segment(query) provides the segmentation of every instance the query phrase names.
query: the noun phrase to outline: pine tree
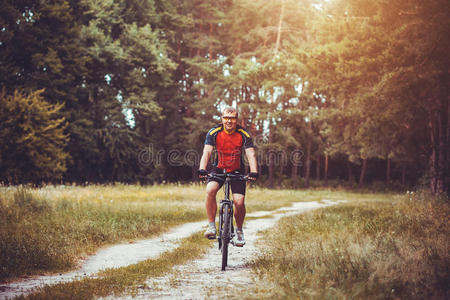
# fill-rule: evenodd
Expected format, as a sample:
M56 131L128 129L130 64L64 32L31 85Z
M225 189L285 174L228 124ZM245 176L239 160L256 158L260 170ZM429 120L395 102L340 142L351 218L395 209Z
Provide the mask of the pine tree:
M442 1L422 3L417 1L404 2L400 1L333 1L329 10L325 10L323 16L316 21L317 35L309 54L309 73L319 91L332 101L336 117L334 121L331 113L328 134L330 146L354 159L366 161L374 157L385 158L388 162L392 160L402 164L408 162L421 162L420 154L430 156L429 168L432 190L436 192L444 190L445 173L449 170L445 167L448 156L445 149L449 139L444 133L448 127L448 104L445 80L447 72L443 70L448 66L448 56L443 49L448 45L448 25L448 18L443 17L450 7ZM432 128L428 133L424 130L430 123ZM340 138L339 130L345 134ZM425 100L430 105L423 106ZM361 175L360 184L364 180Z
M66 132L67 124L63 117L59 117L63 104L52 105L43 99L44 90L40 90L27 94L17 91L10 95L3 89L0 96L0 177L3 182L11 183L26 182L37 182L60 179L62 174L66 171L66 166L69 155L65 149L69 139Z

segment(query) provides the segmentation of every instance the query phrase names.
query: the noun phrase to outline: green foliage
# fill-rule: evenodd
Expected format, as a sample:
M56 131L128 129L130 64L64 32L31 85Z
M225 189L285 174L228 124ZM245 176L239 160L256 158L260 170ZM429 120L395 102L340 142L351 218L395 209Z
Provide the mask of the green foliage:
M40 90L26 94L16 91L11 95L7 95L4 88L0 94L0 138L2 142L0 148L0 158L1 162L0 177L3 181L11 183L25 180L37 182L41 180L58 179L66 170L66 162L70 155L64 150L69 138L65 132L67 125L65 118L59 115L64 105L62 104L53 105L45 101L42 95L44 91Z
M161 153L175 150L185 153L194 150L201 153L203 135L217 120L224 104L239 106L242 125L247 127L264 142L259 149L263 152L285 149L289 152L301 150L305 153L304 167L326 155L339 164L350 162L359 165L365 160L389 159L398 169L427 171L433 190L445 190L448 173L448 98L448 3L444 0L426 1L375 0L295 1L182 1L136 0L129 1L95 0L17 1L7 0L1 8L0 79L7 92L45 89L43 95L50 104L65 103L60 113L65 117L70 140L66 149L71 156L63 179L79 181L150 181L187 179L186 170L196 170L197 164L180 161L181 166L170 165L165 158L158 164L142 165L138 160L139 153L150 146ZM285 166L264 165L261 172L287 174ZM300 167L306 178L311 171ZM335 178L340 170L330 169ZM381 172L376 171L376 180L381 180Z
M319 43L310 43L314 48L305 50L310 59L307 62L312 83L331 100L331 112L323 111L325 120L323 131L329 143L329 153L345 153L351 161L376 157L393 160L403 165L412 165L433 153L440 151L437 146L429 143L429 133L424 130L431 122L433 127L443 131L449 126L444 115L449 108L442 104L446 96L442 92L442 81L447 71L440 67L447 56L442 50L447 46L448 40L444 29L448 21L443 12L449 8L445 1L432 1L425 4L419 1L388 3L384 1L335 1L325 8L325 15L315 22L315 32L319 39ZM446 156L443 149L438 159L428 161L431 166L441 163L441 173L449 172L447 167L443 167ZM432 140L442 139L444 144L448 142L448 138L432 132ZM437 116L442 109L441 121L432 116ZM423 106L425 99L430 99L427 107ZM434 49L435 53L430 53L430 49Z
M144 178L144 169L138 162L138 154L157 137L148 136L147 129L150 123L158 124L163 118L164 101L162 94L171 84L171 73L175 66L167 55L167 47L162 37L162 32L158 30L158 19L155 15L154 1L135 2L131 1L120 3L109 2L81 1L85 12L84 24L81 28L83 35L82 41L91 60L90 64L95 71L89 73L85 80L85 88L88 98L94 136L94 149L96 149L92 168L98 175L93 178L107 180L134 181ZM78 171L77 175L82 178L88 175ZM155 131L159 129L155 124Z

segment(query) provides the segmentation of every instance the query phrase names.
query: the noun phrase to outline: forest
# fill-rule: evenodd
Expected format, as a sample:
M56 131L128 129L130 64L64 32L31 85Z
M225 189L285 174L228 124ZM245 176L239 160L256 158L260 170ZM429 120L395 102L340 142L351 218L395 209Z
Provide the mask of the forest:
M186 182L195 180L206 132L220 121L221 108L229 104L239 109L239 123L250 131L257 149L261 184L269 187L304 188L316 185L380 186L406 189L413 186L423 186L434 194L449 192L449 78L450 2L446 0L223 0L210 1L192 0L2 0L0 19L0 180L4 184L39 183L135 183Z

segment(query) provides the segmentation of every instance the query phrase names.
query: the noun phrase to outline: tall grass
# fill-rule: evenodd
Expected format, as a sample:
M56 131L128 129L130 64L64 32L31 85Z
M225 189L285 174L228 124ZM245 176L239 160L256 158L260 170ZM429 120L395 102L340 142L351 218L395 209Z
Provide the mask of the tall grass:
M154 236L174 225L190 221L206 219L204 208L205 184L180 185L174 184L147 186L115 184L117 185L93 185L85 187L75 186L46 186L38 189L22 187L0 187L0 282L16 276L65 271L75 267L80 258L93 253L100 247L110 244ZM295 201L308 201L319 200L328 195L329 191L276 191L250 187L247 194L247 211L272 210ZM223 193L219 191L217 199L223 198Z
M30 295L17 297L17 299L81 299L79 300L94 299L110 295L119 296L124 293L135 296L139 289L153 289L153 286L148 286L146 278L160 276L169 272L176 265L185 263L200 256L207 251L211 244L209 240L204 239L202 233L197 233L184 239L179 247L171 251L164 252L161 256L155 259L149 259L133 265L116 269L108 269L99 274L99 278L85 278L81 280L66 283L62 283L51 286L45 286Z
M448 201L431 200L429 195L409 195L392 201L353 201L347 204L285 219L274 229L267 231L265 239L271 242L261 243L262 253L252 265L255 271L266 285L256 292L260 298L340 299L448 299L450 295L449 284L450 256L449 252L450 230L449 224L450 208Z
M153 187L125 186L64 187L46 187L41 189L17 188L3 188L0 195L0 280L24 274L34 274L49 271L53 272L67 270L75 266L79 258L92 253L100 247L108 244L152 236L166 230L169 226L203 218L203 202L198 200L203 196L200 190L177 186L165 187Z

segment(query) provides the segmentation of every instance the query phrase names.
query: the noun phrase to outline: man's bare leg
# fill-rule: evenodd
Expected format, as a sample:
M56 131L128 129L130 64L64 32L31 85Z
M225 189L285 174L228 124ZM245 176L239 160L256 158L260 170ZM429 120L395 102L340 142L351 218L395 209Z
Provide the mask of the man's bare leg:
M234 245L240 247L244 246L246 242L244 237L243 230L242 230L245 217L246 213L245 202L244 203L245 197L245 196L241 194L233 194L233 198L235 206L235 213L236 229L236 233L233 239Z
M245 202L245 196L241 194L233 194L233 198L235 207L235 218L236 224L238 229L242 229L246 213Z
M214 181L212 181L207 184L206 191L206 199L205 203L206 211L209 223L210 222L215 222L215 220L217 209L216 195L219 189L220 188L218 183Z
M205 206L209 224L208 225L208 229L205 231L204 236L209 239L215 239L216 237L216 228L215 219L217 208L216 196L217 192L219 189L219 185L216 181L212 181L207 184L206 193L206 197Z

